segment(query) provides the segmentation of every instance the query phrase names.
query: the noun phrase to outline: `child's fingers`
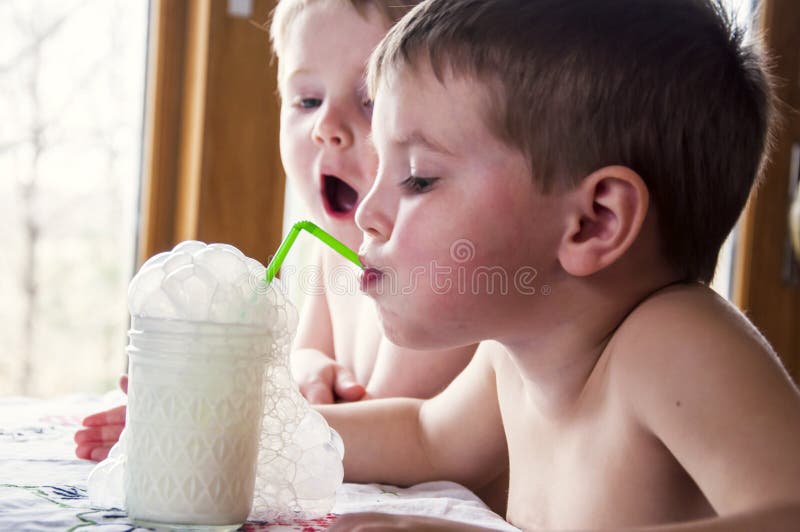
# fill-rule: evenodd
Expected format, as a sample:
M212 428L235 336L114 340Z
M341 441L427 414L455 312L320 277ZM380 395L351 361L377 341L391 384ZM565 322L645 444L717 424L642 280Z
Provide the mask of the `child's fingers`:
M74 441L79 445L87 443L107 443L112 444L119 440L119 437L125 425L105 425L100 427L90 427L77 431L74 437Z
M128 376L124 373L120 378L119 385L123 392L127 394L128 388Z
M100 461L105 459L109 454L111 447L110 445L82 444L77 447L75 453L78 458L87 460Z
M334 390L337 397L344 401L356 401L362 398L366 391L365 387L357 382L352 373L347 369L341 366L337 368L334 383Z
M90 455L90 459L98 462L103 460L107 457L110 451L111 446L99 446L92 450Z
M86 460L91 460L91 453L94 448L96 448L96 444L92 443L93 444L79 444L76 448L75 453L78 458Z
M87 427L91 427L107 425L125 425L126 406L122 405L108 410L87 416L83 421L83 425Z
M334 399L333 393L329 386L324 382L317 380L300 386L301 392L309 403L314 404L332 404Z

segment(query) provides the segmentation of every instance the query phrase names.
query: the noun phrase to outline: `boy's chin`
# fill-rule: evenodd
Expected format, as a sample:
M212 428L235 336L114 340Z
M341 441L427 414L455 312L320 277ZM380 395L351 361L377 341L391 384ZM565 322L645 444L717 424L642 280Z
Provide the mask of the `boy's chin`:
M448 338L439 330L408 323L388 320L381 315L381 327L386 338L393 344L403 348L415 350L430 350L450 348L461 343Z

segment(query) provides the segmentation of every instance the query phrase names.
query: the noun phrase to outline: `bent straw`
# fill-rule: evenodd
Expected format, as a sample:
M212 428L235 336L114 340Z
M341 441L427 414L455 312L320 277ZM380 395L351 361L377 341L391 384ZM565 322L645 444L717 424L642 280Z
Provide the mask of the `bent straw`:
M303 220L295 223L279 247L266 269L266 280L267 284L271 283L277 274L291 247L298 236L301 230L305 230L319 239L348 260L360 268L364 269L356 253L325 231L310 221Z

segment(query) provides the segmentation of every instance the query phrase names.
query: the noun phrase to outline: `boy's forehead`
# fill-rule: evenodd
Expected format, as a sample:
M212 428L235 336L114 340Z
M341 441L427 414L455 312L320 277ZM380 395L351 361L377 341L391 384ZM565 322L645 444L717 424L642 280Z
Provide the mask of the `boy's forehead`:
M419 146L428 150L452 155L460 143L491 135L486 118L489 101L485 85L465 76L444 75L440 80L430 67L403 65L386 69L378 84L375 96L375 116L373 122L374 136L377 142L386 142L407 146Z
M299 10L287 24L279 52L279 82L284 83L296 74L312 74L357 75L360 85L364 74L364 67L370 53L386 33L386 23L378 11L373 8L362 15L348 2L328 1L310 2Z

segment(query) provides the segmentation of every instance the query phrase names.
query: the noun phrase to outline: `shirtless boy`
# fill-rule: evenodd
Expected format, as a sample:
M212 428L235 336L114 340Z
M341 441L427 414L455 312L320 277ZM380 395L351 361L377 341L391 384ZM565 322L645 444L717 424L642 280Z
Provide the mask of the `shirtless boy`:
M476 489L503 469L507 444L510 466L507 520L522 529L685 530L796 530L800 517L800 396L768 344L744 316L708 288L721 244L741 212L763 160L773 114L771 86L758 50L745 46L719 6L709 0L427 0L401 21L378 47L370 65L370 88L376 94L372 133L380 161L377 179L355 216L364 233L362 287L375 301L385 334L396 344L421 349L438 349L484 341L473 360L445 391L430 400L392 399L318 407L345 440L345 480L406 485L446 478ZM421 517L358 514L340 517L340 530L464 529L463 525ZM451 253L455 244L470 246L467 255ZM502 273L488 284L486 271Z

